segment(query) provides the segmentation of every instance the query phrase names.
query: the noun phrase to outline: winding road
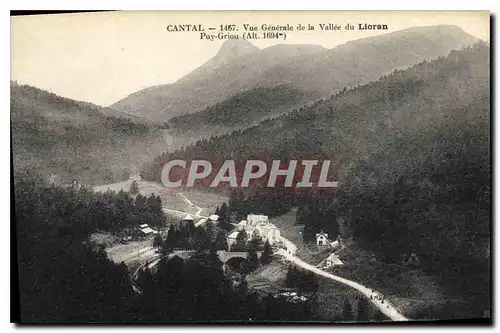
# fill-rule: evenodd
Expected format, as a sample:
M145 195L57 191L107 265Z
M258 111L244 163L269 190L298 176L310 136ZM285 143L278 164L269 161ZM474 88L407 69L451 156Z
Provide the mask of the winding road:
M282 256L287 260L303 268L323 277L342 283L357 290L370 300L381 312L393 321L408 321L409 319L402 315L396 307L390 303L387 299L381 300L376 297L379 293L356 282L331 274L324 271L303 261L297 257L282 249L280 249L275 253Z

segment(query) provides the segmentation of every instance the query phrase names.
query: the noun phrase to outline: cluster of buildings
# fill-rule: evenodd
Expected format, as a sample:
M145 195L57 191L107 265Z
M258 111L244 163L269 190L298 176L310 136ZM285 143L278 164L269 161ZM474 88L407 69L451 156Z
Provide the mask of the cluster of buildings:
M290 292L286 291L288 292L283 292L276 294L274 294L274 298L278 298L282 297L286 299L288 302L295 303L299 303L304 302L308 300L308 298L302 295L299 295L295 292Z
M247 219L239 222L234 230L228 237L227 241L229 248L234 244L239 233L244 230L246 231L248 241L254 237L258 237L262 238L263 242L268 241L270 245L276 245L281 239L280 231L274 224L270 223L268 216L262 215L248 214Z
M144 238L149 236L153 236L159 233L158 232L158 231L153 229L147 224L143 224L139 226L139 237L143 237Z
M317 246L328 246L331 250L335 251L342 248L342 244L340 236L337 236L337 239L334 241L328 240L328 234L321 232L316 234L316 240ZM343 263L334 251L324 260L323 268L329 268L341 266L343 265Z
M194 218L190 215L189 214L185 216L183 220L184 223L189 222L193 222L197 227L200 226L204 225L205 223L209 221L213 223L214 224L218 223L219 217L218 215L214 214L211 215L207 218L203 218L199 219L195 224L194 222Z

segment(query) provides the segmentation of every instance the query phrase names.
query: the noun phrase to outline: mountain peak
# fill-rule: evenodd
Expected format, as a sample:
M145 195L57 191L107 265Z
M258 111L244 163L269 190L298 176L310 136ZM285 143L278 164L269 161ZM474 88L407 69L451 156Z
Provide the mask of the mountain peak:
M223 42L219 51L216 56L220 61L222 63L226 63L230 60L237 57L260 51L261 50L246 40L242 39L236 39L234 40L227 40Z

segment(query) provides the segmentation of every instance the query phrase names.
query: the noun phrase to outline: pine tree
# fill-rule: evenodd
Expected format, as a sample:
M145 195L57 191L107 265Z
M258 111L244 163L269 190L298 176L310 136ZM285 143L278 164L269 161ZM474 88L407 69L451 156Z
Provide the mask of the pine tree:
M346 297L344 300L344 304L342 312L342 321L352 321L353 319L353 312L352 307L348 299Z
M228 250L228 246L227 239L226 235L224 231L219 231L221 232L217 233L216 238L214 244L214 249L217 250L222 250L226 251Z
M294 288L297 286L298 278L297 274L297 270L294 265L289 265L286 276L285 281L285 286L289 288Z
M160 234L156 234L153 241L153 247L157 248L158 249L163 247L163 239L161 235Z
M368 322L370 317L370 304L369 304L367 299L363 297L359 299L358 304L357 314L356 321L359 322Z
M173 224L172 224L169 229L167 235L167 237L163 245L165 253L171 252L174 248L178 247L178 233L175 225Z
M139 187L137 181L134 180L131 185L130 192L130 194L134 195L138 193L139 193Z
M239 252L246 251L247 249L247 238L248 238L247 234L245 230L241 230L238 234L234 243L231 247L231 251L235 252Z
M269 264L272 260L272 254L273 254L271 246L268 240L265 241L263 251L261 257L261 263L264 265Z
M224 202L221 206L217 208L216 213L219 217L218 222L218 226L223 229L227 230L231 229L231 227L228 207L226 203Z
M257 252L257 242L252 239L247 247L248 249L248 259L249 265L251 270L254 270L258 268L259 264L258 256L256 250Z

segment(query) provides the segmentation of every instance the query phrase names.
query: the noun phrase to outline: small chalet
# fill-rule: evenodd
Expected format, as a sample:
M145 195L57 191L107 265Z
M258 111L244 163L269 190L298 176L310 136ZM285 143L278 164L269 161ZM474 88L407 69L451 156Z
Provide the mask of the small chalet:
M243 221L240 221L237 225L238 230L242 230L246 228L247 224L247 221L245 220L241 220Z
M419 258L418 257L415 253L411 253L411 254L408 258L405 263L408 265L417 266L419 266L420 262Z
M210 221L215 224L216 223L217 223L219 219L219 215L214 214L209 216L209 221Z
M334 252L326 259L325 264L325 268L335 267L338 266L342 266L343 264L343 263Z
M321 232L316 234L316 237L317 245L328 245L329 243L328 238L328 234L324 233L321 230Z
M183 220L183 222L190 222L188 221L194 222L194 218L190 215L189 214L185 216Z
M207 218L202 218L196 222L195 225L196 226L200 226L204 225L207 221Z
M232 245L236 242L236 239L239 233L239 231L233 231L227 238L228 248L230 249Z
M139 237L148 237L154 235L158 233L158 231L156 231L151 228L150 228L148 224L143 224L139 226Z

